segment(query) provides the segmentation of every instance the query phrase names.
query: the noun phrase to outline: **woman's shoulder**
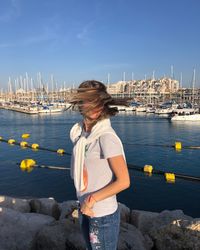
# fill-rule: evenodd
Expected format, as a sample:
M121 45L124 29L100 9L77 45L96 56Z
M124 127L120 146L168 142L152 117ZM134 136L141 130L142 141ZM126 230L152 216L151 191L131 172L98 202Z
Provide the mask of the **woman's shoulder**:
M122 155L123 153L123 147L120 139L117 135L116 133L105 133L101 135L99 139L100 147L105 158L110 158L118 155Z
M72 127L70 131L70 138L73 143L74 143L81 134L82 132L82 126L83 128L82 122L79 122L75 123Z
M113 145L121 144L121 141L119 137L114 130L112 131L106 132L102 134L99 138L100 144L106 145L109 146L107 145L111 145L115 144Z

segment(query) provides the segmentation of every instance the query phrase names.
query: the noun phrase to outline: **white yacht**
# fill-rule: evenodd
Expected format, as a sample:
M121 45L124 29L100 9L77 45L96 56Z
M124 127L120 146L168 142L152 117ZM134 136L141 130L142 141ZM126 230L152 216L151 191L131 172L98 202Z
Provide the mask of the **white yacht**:
M154 106L152 105L147 105L146 109L146 113L155 113L155 109L156 110Z
M44 105L46 106L39 107L38 110L39 113L56 113L64 111L64 108L57 107L53 105Z
M173 108L158 108L155 110L155 114L160 114L158 115L163 114L171 114L173 112Z
M191 113L187 112L189 113L183 113L185 114L180 113L176 114L175 115L171 117L171 121L200 121L200 113L190 112Z
M137 109L133 106L127 106L129 107L125 107L125 111L127 112L131 112L136 110Z
M200 114L187 114L183 115L176 115L171 118L171 121L200 121Z
M141 105L137 107L136 108L136 112L146 112L146 106Z
M135 107L133 106L118 105L112 105L109 107L116 107L120 113L120 111L126 111L124 112L129 111L127 112L131 111L135 111Z

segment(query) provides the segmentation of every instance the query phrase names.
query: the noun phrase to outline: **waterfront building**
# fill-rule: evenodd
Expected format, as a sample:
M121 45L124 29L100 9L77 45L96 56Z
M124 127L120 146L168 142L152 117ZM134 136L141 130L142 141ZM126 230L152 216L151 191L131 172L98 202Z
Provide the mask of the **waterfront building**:
M108 91L112 96L117 98L121 97L133 99L140 102L145 103L158 103L163 101L170 100L173 93L176 93L179 89L179 81L171 78L164 77L160 79L145 79L141 80L121 81L108 85Z
M190 88L181 88L176 92L172 94L171 99L178 103L190 103L194 105L200 105L200 88L194 88L196 89Z

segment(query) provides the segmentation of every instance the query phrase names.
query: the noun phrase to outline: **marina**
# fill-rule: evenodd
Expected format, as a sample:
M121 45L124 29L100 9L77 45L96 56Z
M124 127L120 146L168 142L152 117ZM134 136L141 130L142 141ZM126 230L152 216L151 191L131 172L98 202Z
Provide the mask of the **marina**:
M115 83L110 83L109 78L106 86L108 92L112 97L127 102L126 106L122 105L117 107L119 112L123 112L155 114L161 117L168 118L174 121L199 121L200 107L200 88L195 88L196 82L196 69L193 70L192 84L192 88L183 88L182 83L172 77L163 77L156 79L154 75L148 79L134 80L125 80L125 75L123 80ZM0 91L0 108L32 115L53 114L63 112L71 108L73 108L69 102L72 94L76 92L76 87L74 86L66 88L65 82L60 88L56 83L53 75L51 75L51 81L49 82L44 81L40 72L37 74L37 81L34 82L32 77L30 77L27 72L24 78L21 76L14 79L9 78L8 83L8 91Z
M193 108L189 106L184 108L184 105L181 105L170 102L158 105L148 105L150 104L145 105L136 103L129 102L129 106L116 106L119 112L125 112L139 114L139 113L154 114L164 118L168 118L172 121L192 121L196 122L200 121L200 111L199 113L200 108L198 107ZM31 115L53 114L63 112L69 109L73 108L70 103L66 102L66 103L25 103L5 102L0 103L0 108L12 111L19 112Z

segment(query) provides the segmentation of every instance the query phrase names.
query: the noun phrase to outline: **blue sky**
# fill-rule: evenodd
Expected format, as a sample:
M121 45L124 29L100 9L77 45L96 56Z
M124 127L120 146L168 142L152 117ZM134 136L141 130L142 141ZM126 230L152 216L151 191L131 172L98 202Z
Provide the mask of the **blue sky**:
M200 0L194 0L1 0L0 15L0 88L7 86L9 75L13 79L21 75L25 76L26 72L35 79L38 72L41 72L43 79L48 82L52 73L59 84L65 81L69 85L73 83L77 85L82 81L88 79L96 79L106 82L108 73L110 73L110 81L113 82L122 79L124 71L127 79L131 79L132 72L134 72L134 79L143 79L145 75L150 78L154 69L156 78L166 75L170 77L170 66L173 65L175 78L179 79L182 71L184 86L190 86L194 67L196 68L196 86L200 86Z

